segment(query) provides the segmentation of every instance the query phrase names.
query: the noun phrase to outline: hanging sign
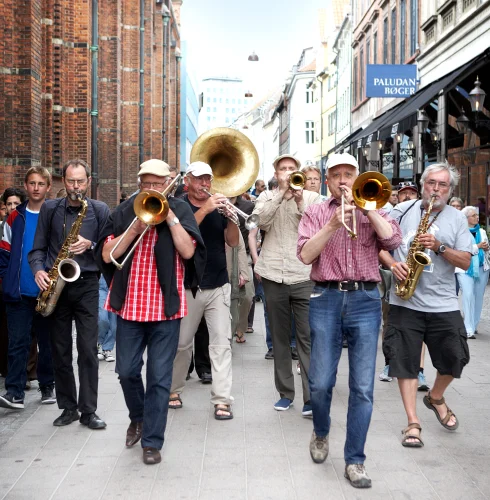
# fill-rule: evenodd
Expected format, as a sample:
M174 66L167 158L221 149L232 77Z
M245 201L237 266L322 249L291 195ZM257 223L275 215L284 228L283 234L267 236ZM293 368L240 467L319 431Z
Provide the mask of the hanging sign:
M366 97L381 97L406 98L412 95L416 92L417 78L417 66L413 64L401 65L376 65L368 64L366 75Z

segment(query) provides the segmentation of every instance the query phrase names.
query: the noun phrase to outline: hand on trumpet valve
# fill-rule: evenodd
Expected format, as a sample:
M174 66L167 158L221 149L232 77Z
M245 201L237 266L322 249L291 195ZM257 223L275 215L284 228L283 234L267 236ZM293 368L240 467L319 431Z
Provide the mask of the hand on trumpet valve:
M296 189L298 190L291 189L292 197L299 206L303 201L303 189Z
M217 209L222 210L227 201L227 198L223 195L219 193L214 193L216 194L211 195L204 205L200 207L205 209L206 213L210 213Z

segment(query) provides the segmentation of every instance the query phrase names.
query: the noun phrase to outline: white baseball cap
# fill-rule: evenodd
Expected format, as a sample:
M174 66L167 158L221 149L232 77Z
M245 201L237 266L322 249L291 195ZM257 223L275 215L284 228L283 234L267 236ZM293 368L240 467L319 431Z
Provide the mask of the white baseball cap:
M198 177L204 175L210 175L212 179L213 177L213 173L211 167L206 163L201 161L197 161L192 163L187 167L186 174L192 174L194 177Z
M357 161L355 157L348 153L335 153L330 156L327 161L326 168L327 170L334 167L341 165L348 165L352 166L356 168L357 174L359 171L359 166Z
M155 175L161 177L166 177L170 175L169 165L165 162L161 160L155 159L151 159L144 162L140 165L140 169L137 176L141 176L146 174L150 174Z
M290 154L284 154L279 156L274 159L273 164L274 168L277 168L277 164L283 159L288 158L294 160L297 165L297 167L298 171L301 167L301 163L297 158Z

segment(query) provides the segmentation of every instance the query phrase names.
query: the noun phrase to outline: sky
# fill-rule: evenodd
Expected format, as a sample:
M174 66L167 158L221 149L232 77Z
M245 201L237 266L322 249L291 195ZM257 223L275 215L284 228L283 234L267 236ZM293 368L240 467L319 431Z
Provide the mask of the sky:
M319 45L318 8L329 8L330 0L247 0L183 0L181 12L181 38L187 40L188 54L187 66L199 83L204 77L219 76L239 77L250 83L255 96L282 85L293 65L297 63L304 48ZM254 51L259 57L259 63L248 62L248 56Z

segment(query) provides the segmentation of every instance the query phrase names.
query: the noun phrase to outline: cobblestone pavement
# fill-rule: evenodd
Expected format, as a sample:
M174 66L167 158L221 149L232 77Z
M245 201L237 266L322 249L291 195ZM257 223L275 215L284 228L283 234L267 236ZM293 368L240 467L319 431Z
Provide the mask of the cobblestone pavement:
M312 427L312 421L301 417L300 377L296 374L297 404L286 412L275 412L272 406L277 398L274 386L272 362L264 359L265 349L262 306L256 308L255 330L243 345L233 344L233 367L234 421L219 422L214 419L209 399L209 386L202 386L194 374L183 393L184 409L170 410L162 463L156 466L146 466L142 463L140 446L126 450L124 443L128 420L126 408L113 363L100 362L99 414L108 424L106 431L91 431L77 423L63 428L52 427L52 422L60 413L56 405L40 406L40 395L35 389L28 392L25 411L0 410L0 498L15 499L211 499L284 500L389 499L490 499L490 436L488 432L490 416L490 300L488 291L477 340L470 341L472 359L461 379L451 385L446 398L462 423L454 434L444 430L422 403L423 393L417 397L425 444L423 449L405 449L400 444L400 432L406 421L396 382L386 383L376 381L375 406L366 448L366 467L373 481L372 490L355 490L343 477L343 451L348 393L348 373L347 352L343 351L332 407L332 426L330 438L330 454L325 464L315 465L309 457L308 445ZM435 372L427 357L426 374L429 382L434 380ZM383 358L379 349L378 370L382 370Z

